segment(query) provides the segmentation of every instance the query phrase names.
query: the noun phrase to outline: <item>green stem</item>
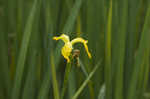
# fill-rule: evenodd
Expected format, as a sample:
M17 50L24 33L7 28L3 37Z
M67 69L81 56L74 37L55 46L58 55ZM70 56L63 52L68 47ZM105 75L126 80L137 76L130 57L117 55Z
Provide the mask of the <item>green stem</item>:
M63 99L67 88L68 78L69 78L69 74L71 71L72 63L71 65L72 60L71 58L71 62L67 63L65 71L64 80L62 89L61 94L61 99Z
M59 94L59 89L56 75L56 70L54 62L54 58L52 54L51 57L51 61L50 59L51 63L51 67L52 77L53 87L54 95L54 99L60 99Z

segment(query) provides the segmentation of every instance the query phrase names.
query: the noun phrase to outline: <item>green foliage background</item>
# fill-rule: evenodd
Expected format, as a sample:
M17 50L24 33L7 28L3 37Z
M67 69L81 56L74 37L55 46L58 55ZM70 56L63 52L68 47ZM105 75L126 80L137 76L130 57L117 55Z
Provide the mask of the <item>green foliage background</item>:
M61 95L63 87L66 87L66 92L63 98L66 99L150 99L150 80L149 82L150 74L150 0L0 0L0 99L62 99ZM82 37L88 40L89 49L92 55L92 59L89 59L82 45L80 43L73 47L80 50L80 58L79 62L80 66L79 68L75 62L73 62L71 70L69 74L65 75L66 67L67 66L66 61L61 54L61 48L63 45L62 41L57 42L52 40L52 37L61 35L63 33L69 35L72 39L76 37ZM64 75L69 77L67 83L68 84L63 84Z

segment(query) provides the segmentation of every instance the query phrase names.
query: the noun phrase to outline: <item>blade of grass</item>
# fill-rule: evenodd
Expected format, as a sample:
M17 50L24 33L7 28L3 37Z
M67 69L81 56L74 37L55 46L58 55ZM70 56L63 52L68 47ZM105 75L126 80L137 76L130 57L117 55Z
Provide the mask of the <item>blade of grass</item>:
M54 99L60 99L59 92L59 91L58 87L59 89L56 76L56 71L55 67L53 54L51 54L51 59L50 57L51 61L51 71L52 75L51 73L52 77L53 86L54 94ZM52 52L52 51L51 50L51 52Z
M101 64L101 62L100 60L91 72L87 78L76 92L72 98L70 99L77 99L79 95L80 95L82 91L88 83L98 68Z
M82 32L83 32L82 34L88 39L89 43L88 43L90 51L92 54L92 58L90 61L84 54L81 53L82 56L85 56L83 59L82 59L86 67L86 69L89 73L91 71L93 67L99 59L100 57L104 57L104 32L106 29L106 18L107 20L106 11L106 3L105 5L106 0L87 0L86 5L81 8L83 9L81 14ZM93 77L93 81L91 82L95 82L95 85L93 85L94 92L90 91L91 94L89 94L91 99L95 99L96 94L98 94L99 90L99 88L104 81L104 73L99 70L98 71L100 72L96 72L95 76ZM87 96L87 98L89 98L88 94ZM84 93L82 94L87 94L88 93ZM98 49L100 50L97 50ZM98 87L95 87L96 86Z
M69 8L70 10L73 4L73 0L65 0L68 10Z
M80 35L82 32L82 28L81 19L80 15L78 15L77 20L77 27L76 25L77 36L80 37Z
M149 54L150 56L149 52L149 48L145 50L144 54L143 58L144 57L142 65L140 68L139 76L138 80L137 89L137 93L136 97L140 99L143 99L144 98L143 95L145 92L143 91L147 91L144 89L146 89L148 78L146 77L148 77L147 73L149 72L149 63L146 61L149 60Z
M145 93L144 95L145 99L149 99L150 97L150 93Z
M94 87L92 83L95 82L90 80L89 81L88 86L90 94L90 99L94 99L95 94L94 89ZM79 63L81 66L81 70L86 78L89 76L89 75L86 69L85 70L85 66L81 60L82 59L79 59Z
M99 91L98 98L99 99L105 99L106 92L105 94L106 91L106 87L105 84L103 84L100 89Z
M31 37L29 36L31 36L32 28L34 20L34 18L36 14L37 9L40 8L40 3L42 2L38 2L41 0L37 1L39 0L35 0L34 4L31 11L27 21L24 33L23 40L22 40L20 52L18 57L17 66L15 78L14 83L13 89L12 90L11 99L18 99L20 94L21 82L23 74L25 61L26 59L27 51L29 43Z
M48 67L47 65L47 70L45 74L44 78L39 91L38 98L39 99L43 99L47 98L48 94L49 94L49 90L51 83L52 78L51 71L51 66L52 64L51 59L51 55L50 57L51 53L51 50L52 46L51 41L52 43L52 39L49 39L48 42L48 49L47 47L48 51L48 54L49 52L47 61L48 63L47 62ZM49 37L48 35L48 38L52 38L52 34L51 33Z
M145 67L144 78L143 76L144 80L143 83L144 87L143 85L143 92L142 90L143 93L146 92L146 91L149 86L148 87L149 78L150 74L149 76L150 69L150 65L149 61L150 57L150 50L147 54L146 58L145 62L146 60L145 64L146 66ZM150 49L150 48L149 47L149 49ZM143 95L142 94L142 96L143 96Z
M46 30L44 32L46 33L42 33L44 37L42 38L44 38L43 41L44 44L42 45L44 45L43 52L44 50L43 55L44 53L43 61L45 62L44 66L46 70L43 72L45 72L43 80L39 91L38 98L39 99L43 99L47 98L48 94L49 96L49 92L50 90L49 89L51 85L52 76L51 73L51 69L50 65L51 63L50 61L51 51L53 47L52 40L52 34L54 29L53 24L54 26L53 21L55 20L52 20L52 16L53 12L50 10L52 10L51 7L52 1L48 0L45 0L45 3L43 5L44 19L45 27L42 27Z
M76 81L76 77L75 70L73 69L77 68L73 66L69 76L68 85L68 98L71 99L71 98L75 92L77 86Z
M136 58L135 56L134 70L132 74L130 85L128 91L128 97L126 98L130 99L134 99L136 95L137 91L136 88L137 86L138 76L140 69L141 66L144 60L143 61L144 57L144 54L143 54L146 50L147 49L148 49L150 45L149 44L150 40L149 42L150 33L149 29L150 23L150 3L148 3L148 7L146 16L144 24L144 26L141 36L141 38L137 54Z
M125 63L125 68L124 66L125 72L125 80L124 78L125 84L124 82L125 86L125 93L127 93L128 85L130 84L129 81L131 76L130 76L132 72L133 68L134 59L135 49L137 44L135 43L137 43L136 39L137 41L136 30L136 19L139 6L139 0L129 0L129 10L128 25L128 30L127 34L126 47ZM127 96L126 94L125 97Z
M81 69L82 71L85 76L86 77L90 76L89 75L85 68L85 66L84 66L82 61L79 59L79 64L81 65Z
M138 13L136 21L136 40L137 44L136 42L136 47L138 47L139 41L141 34L144 24L143 20L144 22L145 18L146 12L147 5L146 7L147 3L148 2L141 0L140 1L138 11Z
M7 19L5 18L6 17L0 14L0 23L1 21L0 26L0 68L1 66L0 71L0 79L1 83L0 86L0 90L2 93L2 94L6 93L6 97L4 98L9 99L11 86L10 85L10 75L9 66L9 62L8 57L9 59L8 53L9 55L8 51L8 47L10 49L8 46L8 40L7 42L8 33L5 27L5 23Z
M118 6L119 14L119 20L120 18L119 22L120 21L118 25L119 25L118 27L118 31L116 35L114 36L118 37L115 43L116 49L116 51L114 55L116 56L116 61L115 59L116 64L115 69L116 67L115 74L116 72L115 77L115 85L114 98L117 99L122 99L124 98L123 94L124 95L123 93L124 89L123 84L124 86L124 71L123 73L124 69L124 64L125 50L125 46L126 36L127 28L128 12L128 0L124 0L120 2L119 3L120 8L121 6L121 10Z
M5 3L7 11L6 10L7 15L7 17L6 15L7 20L5 24L6 24L8 25L4 28L7 28L7 32L10 32L14 31L12 32L16 31L16 17L15 12L16 14L16 8L17 0L12 0L14 1L9 0L5 0Z
M50 86L51 86L51 80L53 79L51 77L50 61L49 62L48 64L49 64L49 67L46 72L42 83L40 89L39 89L38 99L46 99L49 94ZM48 58L50 60L50 58ZM59 99L58 97L57 99ZM57 88L57 87L56 87ZM57 89L56 90L57 90Z
M40 23L40 31L41 31L39 39L40 39L41 46L41 50L40 51L42 58L41 56L42 60L42 65L44 66L41 66L41 76L44 77L45 77L45 71L47 71L47 68L51 65L48 65L49 61L48 63L49 60L48 59L50 54L46 54L51 52L47 51L51 49L48 48L51 40L50 36L51 38L53 31L53 22L52 18L51 5L50 5L52 2L48 0L45 0L42 5Z
M37 54L37 52L34 48L34 52L31 52L30 55L31 55L30 58L28 70L27 77L24 87L23 94L22 98L25 99L34 99L35 97L35 90L36 86L35 88L36 75L35 77L36 71L38 69L34 69L36 68L36 62L37 56L36 58ZM33 51L32 49L31 51Z
M36 95L35 96L36 91L37 83L36 84L37 76L36 74L38 62L37 61L38 57L36 56L38 55L37 52L39 52L38 42L39 40L38 35L39 37L39 29L38 31L39 25L39 16L40 12L39 14L38 12L37 17L35 17L34 27L33 25L32 30L33 33L31 34L32 40L30 40L30 41L28 49L27 57L26 58L25 71L29 71L24 75L27 75L24 82L25 82L24 84L24 88L22 94L23 92L22 97L24 99L34 99Z
M16 38L15 37L16 41L15 39L16 47L15 52L16 50L15 54L16 52L16 60L18 58L18 54L20 53L18 53L21 45L21 41L23 34L23 12L24 12L23 8L24 10L23 5L24 7L23 3L24 4L23 0L17 0L17 14L16 18L17 24L16 25L17 29Z
M72 9L71 8L71 12L64 27L63 32L64 33L69 34L69 32L71 32L75 23L77 17L80 10L80 8L84 0L76 0L76 1Z
M104 66L105 72L105 77L106 91L106 99L112 99L112 73L111 58L111 38L112 32L111 34L112 30L112 0L110 0L110 3L108 15L107 30L106 34L105 35L105 68Z

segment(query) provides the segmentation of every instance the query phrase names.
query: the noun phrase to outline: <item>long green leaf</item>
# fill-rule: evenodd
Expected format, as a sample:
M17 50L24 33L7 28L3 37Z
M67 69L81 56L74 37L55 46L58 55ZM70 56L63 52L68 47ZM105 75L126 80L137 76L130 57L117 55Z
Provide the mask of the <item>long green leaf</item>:
M131 76L130 76L132 72L133 68L134 59L136 44L137 46L137 42L136 39L137 41L136 26L136 22L137 24L136 19L139 6L139 0L129 0L129 15L128 20L128 24L127 28L128 27L127 33L126 48L125 63L124 72L125 70L125 93L127 93L128 86L130 79ZM126 95L125 96L126 98Z
M31 11L27 21L24 33L23 38L21 45L21 47L17 63L16 75L15 76L14 85L12 90L11 99L18 99L20 95L20 91L22 78L24 69L24 66L26 58L28 47L31 35L33 25L34 21L34 18L36 14L37 9L40 8L41 2L38 2L41 0L37 1L39 0L35 0L34 4Z
M23 97L21 98L26 99L34 99L35 95L35 90L36 86L35 88L36 84L35 83L36 79L36 75L35 77L36 71L38 69L34 69L36 68L36 62L37 56L36 58L37 54L37 52L35 49L34 52L31 54L29 54L33 56L30 56L30 58L28 70L27 77L24 87L23 93ZM32 49L31 51L33 51Z
M99 91L98 98L99 99L105 99L105 97L106 93L105 95L106 89L105 84L103 84L100 89Z
M91 72L87 78L76 92L72 98L70 99L77 99L79 95L80 95L82 91L88 83L98 68L101 64L101 62L100 60Z
M149 41L150 33L149 34L150 19L150 3L148 3L148 7L146 16L144 24L144 26L141 36L141 38L138 51L137 54L137 56L135 58L134 69L133 71L131 80L128 92L128 96L127 99L134 99L137 93L136 88L137 87L138 75L141 67L144 60L144 52L148 49L149 49L150 44L149 46L150 39Z
M112 46L111 42L112 28L112 7L113 3L112 5L112 0L110 0L110 3L108 15L107 30L106 34L105 35L105 69L104 67L105 71L105 76L106 90L106 99L112 99L112 73L111 58L111 44Z
M60 99L59 91L58 87L59 89L56 76L56 73L55 65L54 61L55 63L54 58L51 53L51 59L50 57L51 61L51 69L52 75L51 73L52 77L53 86L54 94L54 99Z
M116 56L116 61L115 59L116 64L115 65L117 66L112 66L116 68L115 71L115 85L114 98L117 99L122 99L124 98L123 94L124 96L123 92L124 94L124 78L123 80L124 74L124 62L125 52L125 48L127 29L128 12L128 0L119 1L119 0L118 1L119 3L118 11L119 13L119 22L118 26L119 24L118 28L117 26L118 30L115 36L118 37L115 39L117 39L115 43L115 45L114 45L117 50L114 51L117 51L113 54ZM119 8L120 6L121 8L120 10Z
M5 28L6 23L8 19L7 20L6 14L7 15L5 12L6 15L4 16L5 15L0 15L0 23L1 21L0 26L0 46L1 44L0 49L0 68L1 66L0 71L0 82L1 80L0 89L1 93L4 95L5 92L6 94L6 98L9 98L10 94L10 87L11 89L10 83L10 79L9 64L9 60L8 60L10 53L8 53L8 48L10 49L8 45L7 36L8 38L8 33L7 28ZM6 11L5 9L4 11Z

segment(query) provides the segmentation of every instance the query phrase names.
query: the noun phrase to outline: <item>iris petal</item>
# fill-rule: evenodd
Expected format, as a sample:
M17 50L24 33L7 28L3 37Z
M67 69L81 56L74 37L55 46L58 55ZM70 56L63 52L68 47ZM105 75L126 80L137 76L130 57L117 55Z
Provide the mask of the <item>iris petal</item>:
M91 53L89 52L87 44L89 42L87 40L83 40L85 39L78 37L80 38L76 38L74 39L70 42L69 36L68 36L64 34L60 35L62 36L57 37L53 37L54 40L60 40L60 39L64 41L65 45L62 47L61 52L64 57L67 61L68 62L70 62L69 55L70 57L73 47L72 46L76 43L83 43L84 46L89 58L91 58Z
M87 40L83 40L85 39L78 37L80 38L76 38L71 41L71 43L72 45L76 43L83 43L86 51L88 55L89 58L91 58L91 53L89 52L87 44L89 42Z

